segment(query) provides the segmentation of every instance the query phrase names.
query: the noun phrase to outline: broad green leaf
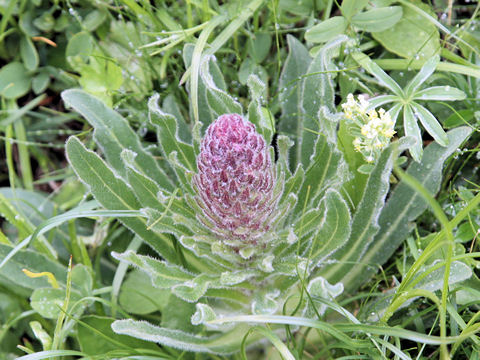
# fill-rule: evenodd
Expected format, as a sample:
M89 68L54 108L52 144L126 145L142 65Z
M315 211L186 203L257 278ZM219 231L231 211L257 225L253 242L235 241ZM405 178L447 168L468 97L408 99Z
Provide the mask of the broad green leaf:
M33 77L32 82L32 89L34 93L38 95L42 93L46 90L49 85L51 80L49 75L47 71L41 71L41 70Z
M466 94L462 91L456 88L448 86L433 86L435 87L430 87L426 89L421 90L415 93L414 98L416 100L423 100L444 101L454 101L463 100L466 98Z
M35 47L33 43L28 36L26 35L21 38L20 43L20 53L23 63L27 70L32 71L37 70L39 63L39 57Z
M387 193L389 189L390 177L394 162L400 153L411 145L411 139L406 138L398 141L389 145L381 154L369 176L362 199L355 210L352 221L351 230L351 235L348 240L341 249L334 253L333 259L336 262L320 270L320 275L326 278L329 282L334 283L342 281L348 291L350 284L343 280L348 275L352 268L352 264L356 266L364 261L363 255L379 229L378 218L383 207Z
M90 356L105 356L106 358L108 352L119 351L122 349L146 349L156 351L160 350L157 346L151 343L127 336L114 333L111 328L111 324L116 320L111 318L93 315L89 315L81 318L77 325L77 339L78 339L81 351Z
M10 62L2 67L0 70L0 96L1 96L7 99L15 99L23 96L30 90L31 78L28 74L27 70L23 64L18 62Z
M130 319L128 320L118 320L113 323L112 328L116 333L133 336L144 340L156 342L163 345L183 350L197 352L202 352L226 355L238 351L241 342L246 332L246 328L242 326L237 326L231 331L207 337L206 336L196 335L177 330L159 327L153 325L142 321L135 321ZM253 340L254 336L249 336L248 341Z
M153 287L149 276L145 272L135 269L128 274L120 289L119 302L123 309L129 313L141 315L148 314L159 310L162 311L170 295L170 291L166 289L160 289Z
M404 93L401 87L389 76L376 64L366 55L360 52L356 52L351 54L356 62L360 65L367 71L375 77L380 83L382 85L386 87L391 90L394 94L400 97L404 97Z
M439 145L446 146L448 143L448 138L442 127L432 113L425 108L421 105L412 102L411 106L416 116L420 121L425 129L435 140Z
M176 152L179 163L188 171L195 172L196 168L195 155L192 145L186 143L180 140L178 136L178 125L177 120L173 115L163 112L158 105L159 95L155 94L148 102L149 114L149 119L152 124L156 126L159 140L159 145L163 153L168 157L172 152Z
M280 101L282 113L279 125L279 129L282 134L290 136L295 143L290 152L290 170L294 171L300 162L300 158L301 150L300 145L303 133L302 124L303 111L302 110L302 85L301 76L305 74L311 61L311 58L306 48L295 37L288 35L287 38L289 53L286 60L281 74L279 87L280 89Z
M414 220L426 210L427 204L419 193L403 182L400 182L391 194L380 215L378 222L380 229L361 259L361 264L351 267L348 274L343 280L352 290L357 288L377 271L379 266L384 264L407 237L412 229L411 225ZM448 132L449 144L446 148L433 142L426 148L421 163L412 162L406 172L414 177L432 194L436 194L440 188L442 177L442 170L444 163L470 135L472 131L469 127L459 127Z
M414 10L408 6L402 5L403 11L403 16L394 26L379 32L372 32L372 36L379 42L389 51L393 53L406 58L427 60L436 55L440 50L440 36L437 27L432 23L428 21ZM430 13L436 18L436 14L434 14L429 5L416 0L412 4Z
M440 61L440 58L437 54L426 61L422 68L408 84L405 89L405 95L410 96L415 93L422 84L432 75Z
M127 262L146 273L150 278L153 286L160 289L168 289L175 285L178 285L194 279L194 275L186 271L181 267L169 264L167 262L155 259L148 256L138 255L130 250L121 254L114 252L113 251L112 256L121 261Z
M315 43L321 43L326 42L330 40L339 35L344 33L347 27L348 23L346 19L342 16L334 16L312 27L306 31L305 36L305 40Z
M94 43L91 35L87 32L78 32L72 36L68 42L66 49L65 56L71 67L78 70L78 68L83 66L87 63L90 56L94 49Z
M368 5L369 1L370 0L343 0L341 4L341 8L342 15L348 19L360 12L360 11Z
M248 38L247 48L249 54L254 60L257 64L261 63L267 56L269 54L272 41L272 35L267 32L255 32L252 36Z
M403 108L404 128L405 136L413 137L417 142L409 149L410 153L415 161L420 162L423 153L422 146L423 141L421 134L420 129L417 123L417 119L410 105L405 105Z
M26 269L32 272L38 273L43 272L51 272L59 283L64 284L66 280L66 275L67 271L65 267L56 262L54 262L45 256L37 252L30 250L20 250L0 268L0 279L14 286L30 289L36 289L50 286L45 277L35 278L28 277L22 270ZM14 248L8 245L0 244L0 259L4 259Z
M80 141L74 137L70 137L66 145L67 156L71 165L78 176L89 188L99 203L107 209L114 210L136 210L140 209L140 205L131 189L123 180L116 175L98 155L91 151L86 149ZM175 263L177 258L171 239L164 235L160 235L147 229L145 218L121 218L119 220L135 233L140 236L143 240L170 262Z
M318 115L321 108L324 107L331 112L335 111L335 105L334 101L335 95L333 79L335 74L330 73L337 69L332 60L338 55L340 47L348 40L348 37L342 35L334 39L323 46L310 64L304 78L301 92L302 121L301 147L296 148L301 152L297 155L306 169L310 163L310 158L318 135L314 133L320 130ZM335 138L326 138L330 142L334 142ZM323 117L322 121L329 121ZM323 134L327 136L331 134Z
M31 297L30 303L31 307L43 317L49 319L56 319L61 312L65 299L66 294L65 289L47 288L41 288L34 291ZM71 311L73 305L82 298L79 293L75 291L70 292L69 311ZM74 312L77 315L83 313L84 304L75 307Z
M353 16L351 20L353 25L361 30L371 32L376 32L383 31L393 26L401 19L403 13L401 6L391 6L385 7L375 8L371 10L364 12L359 13Z
M137 154L135 161L136 166L144 175L149 177L155 181L158 185L167 190L173 190L173 186L171 181L155 160L154 157L143 148L137 135L130 127L127 121L116 112L109 108L101 101L86 92L75 89L63 91L61 96L65 102L86 118L95 129L94 136L96 140L103 150L108 161L118 174L125 177L126 173L124 164L120 156L123 149L129 149Z

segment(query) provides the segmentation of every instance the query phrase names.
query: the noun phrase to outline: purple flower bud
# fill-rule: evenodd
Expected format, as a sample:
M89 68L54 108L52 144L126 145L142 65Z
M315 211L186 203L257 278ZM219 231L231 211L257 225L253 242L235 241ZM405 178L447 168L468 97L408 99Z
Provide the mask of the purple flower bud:
M253 124L245 120L239 114L226 114L221 116L209 126L201 144L201 152L197 159L198 172L193 179L198 194L196 200L204 212L198 215L203 224L228 244L240 243L251 244L257 244L261 236L271 229L273 218L272 214L278 201L278 195L274 197L274 188L276 177L269 150L262 136L257 133Z

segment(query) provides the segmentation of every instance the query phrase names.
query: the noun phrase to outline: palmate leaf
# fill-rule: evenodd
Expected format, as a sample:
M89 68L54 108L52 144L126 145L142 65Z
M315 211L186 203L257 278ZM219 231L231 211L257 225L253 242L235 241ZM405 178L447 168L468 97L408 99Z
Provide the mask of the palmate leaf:
M94 136L96 141L103 151L109 163L119 175L125 176L125 167L120 155L123 149L129 149L137 154L136 161L137 168L145 175L154 180L158 185L167 190L172 191L174 187L172 182L165 173L159 166L151 154L144 150L137 135L130 127L125 119L116 112L106 106L104 103L93 96L81 90L76 89L72 89L62 92L62 99L69 105L86 118L86 119L95 129Z
M334 283L342 281L346 290L350 291L350 284L342 280L350 271L353 265L363 261L363 255L379 229L378 218L384 205L385 198L389 189L389 181L394 162L398 155L407 148L412 145L412 139L408 138L404 138L389 145L382 153L369 176L362 199L356 209L352 221L351 236L341 249L334 254L332 261L337 263L327 265L320 270L320 275L326 278L329 282Z
M421 195L403 182L400 182L391 194L388 201L382 211L378 220L378 225L380 229L358 263L347 272L343 281L349 284L349 288L353 290L373 275L380 265L384 264L386 260L390 257L408 235L411 229L411 222L424 212L427 206ZM426 147L421 163L414 162L409 166L407 173L414 177L432 194L437 194L442 180L442 169L445 161L470 135L472 130L466 127L459 127L448 132L449 144L446 148L434 143Z
M101 205L107 209L112 210L139 210L141 206L131 188L118 176L113 171L99 156L92 151L86 149L82 143L75 137L70 137L67 142L66 147L66 151L67 157L78 177L87 185L94 196ZM177 263L177 256L172 241L167 236L147 230L146 219L138 217L139 218L123 218L119 220L140 237L167 260L173 263Z

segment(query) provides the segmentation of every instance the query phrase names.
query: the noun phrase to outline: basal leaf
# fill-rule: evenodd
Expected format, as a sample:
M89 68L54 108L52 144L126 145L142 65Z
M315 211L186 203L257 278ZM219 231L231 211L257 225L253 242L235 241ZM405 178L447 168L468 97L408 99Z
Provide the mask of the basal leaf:
M187 351L212 353L226 355L238 351L242 339L246 332L246 328L242 326L235 327L232 331L219 334L208 337L187 333L183 331L159 327L155 326L144 321L135 321L130 319L128 320L117 320L112 324L112 328L116 333L128 335L139 338L144 340L156 342L163 345Z
M301 76L305 74L311 61L308 51L295 37L288 35L287 38L289 53L287 57L281 74L279 87L280 89L280 102L282 110L279 126L280 132L291 137L294 143L290 153L290 168L293 172L300 162L300 156L301 150L300 145L303 133L302 125L302 120L303 114L301 97L302 87Z
M89 186L92 193L101 205L110 210L139 210L141 206L137 200L132 190L121 178L116 175L98 155L91 151L86 149L80 141L74 137L70 137L66 145L67 156L69 161L76 173L83 182ZM118 220L123 223L166 259L174 264L178 260L171 240L166 236L147 230L146 220L143 218L123 218Z
M118 174L122 176L126 175L125 167L120 155L123 149L127 149L131 150L137 154L136 161L137 168L144 174L154 180L163 188L170 191L174 188L172 183L165 173L158 165L154 158L151 154L144 150L137 135L130 127L125 119L116 112L109 108L101 101L89 94L81 90L76 89L72 89L62 92L62 97L65 102L86 118L95 129L95 139L103 150L108 161Z
M363 255L360 263L350 269L343 281L349 284L349 288L353 290L369 278L377 271L379 266L385 263L411 231L411 223L426 210L427 205L420 194L403 182L400 182L391 194L378 219L379 230ZM449 144L446 148L435 143L433 143L426 148L421 163L412 162L406 172L414 177L432 194L437 194L442 180L442 169L445 161L471 134L472 130L466 127L459 127L448 132Z
M333 283L341 281L344 283L345 289L350 290L350 284L342 279L349 276L353 264L363 263L365 259L363 255L379 229L378 218L384 205L385 198L389 189L390 175L393 168L394 161L400 153L412 144L412 140L407 138L392 144L383 151L370 174L364 192L362 199L355 210L352 221L351 231L351 235L348 240L341 249L336 252L332 259L334 263L321 270L320 274Z
M304 77L301 93L301 101L302 112L301 125L302 129L301 140L301 147L296 148L300 153L296 155L301 161L305 168L309 165L313 147L318 135L314 133L320 130L318 115L320 108L324 106L330 111L334 112L335 108L334 98L335 94L333 81L334 75L332 71L336 70L336 66L333 62L333 58L338 56L340 46L349 39L345 36L339 36L324 45L310 64ZM334 142L336 140L328 137L328 141Z

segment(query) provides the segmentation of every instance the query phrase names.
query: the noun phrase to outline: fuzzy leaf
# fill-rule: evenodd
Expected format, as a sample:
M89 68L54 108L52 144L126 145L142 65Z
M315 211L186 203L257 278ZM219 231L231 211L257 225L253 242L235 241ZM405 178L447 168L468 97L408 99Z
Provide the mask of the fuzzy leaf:
M294 212L295 214L302 209L306 201L309 205L320 196L323 196L324 191L328 188L338 189L349 178L347 165L344 161L342 153L332 144L328 142L324 135L319 135L317 138L313 148L314 153L309 160L309 165L305 173L304 181L298 195L297 207Z
M411 222L424 212L427 206L421 195L403 182L400 182L390 195L389 199L381 213L378 222L380 228L373 241L368 246L367 250L361 259L361 263L351 268L343 280L349 289L355 289L368 279L377 271L379 266L384 264L401 244L411 231ZM434 143L426 147L421 163L412 162L406 172L414 177L433 195L438 192L442 179L442 169L445 161L470 135L472 131L469 127L459 127L448 132L449 144L446 148Z
M80 141L75 137L70 137L67 142L66 147L66 152L69 161L77 175L83 182L89 186L92 193L100 204L107 209L112 210L137 210L141 207L130 187L108 167L106 163L95 153L86 149ZM173 263L177 262L177 257L171 241L165 236L159 235L146 229L146 220L143 218L123 218L119 220L140 237L167 260Z
M289 53L286 60L281 74L279 87L280 89L280 102L282 110L282 114L279 125L279 129L283 134L291 136L295 143L290 154L290 168L293 172L300 161L299 155L302 149L298 149L301 141L303 130L301 125L303 114L301 106L302 106L302 87L301 76L305 74L311 61L311 58L307 50L302 43L292 36L288 34L287 38Z
M247 82L250 90L251 102L248 108L248 120L252 123L256 125L256 129L264 138L267 144L271 143L273 134L275 131L275 121L272 114L267 109L263 109L261 102L266 90L266 85L255 75L250 75Z
M104 103L93 96L81 90L76 89L72 89L62 92L62 98L67 104L71 106L84 117L95 129L94 135L95 139L104 152L108 161L118 174L125 176L125 167L120 156L123 149L129 149L133 151L137 154L136 163L137 167L144 175L149 177L155 181L158 185L167 190L173 191L173 184L166 174L158 165L151 154L144 150L137 135L130 127L127 121L116 112L106 106Z
M145 340L155 342L167 346L187 351L211 353L226 355L238 351L242 339L246 332L246 328L242 326L238 326L232 331L207 337L192 334L177 330L159 327L155 326L144 321L135 321L130 319L128 320L117 320L112 324L112 328L116 333L128 335Z
M186 143L180 140L178 136L178 125L177 120L173 115L163 112L158 105L159 95L155 94L148 100L149 116L150 122L156 127L159 141L159 145L163 153L168 157L173 152L177 153L179 163L192 172L196 170L195 157L192 145Z
M328 266L324 269L322 269L320 274L330 282L335 283L340 281L344 282L345 288L349 291L349 284L341 280L348 275L352 268L352 264L364 263L364 254L369 245L373 241L375 234L379 231L378 218L384 205L385 198L389 189L389 184L390 176L395 158L413 142L410 138L405 138L392 144L384 150L376 163L367 181L363 197L355 211L352 222L351 235L342 248L335 253L334 259L337 263Z
M225 91L217 86L214 81L212 76L209 71L209 60L205 59L203 64L201 68L200 75L206 87L206 93L208 106L209 106L216 118L224 114L242 114L242 107L239 102L234 99Z
M193 279L194 275L185 271L183 268L169 264L165 261L157 260L148 256L138 255L130 250L124 253L120 253L112 252L112 256L118 260L131 264L143 271L150 277L153 286L162 289L168 289L176 285L182 284Z
M297 155L306 169L310 162L310 157L318 135L314 133L320 131L318 116L320 108L324 106L332 113L335 109L334 99L335 95L333 80L334 75L328 72L336 70L333 60L339 53L340 46L348 40L348 37L343 35L334 39L323 46L309 66L303 82L301 94L302 103L301 104L303 116L301 120L302 133L301 136L301 147L297 147L297 151L301 151ZM328 141L334 142L336 138L327 138Z
M403 108L404 128L405 136L413 137L416 141L414 145L409 149L409 151L415 161L419 162L422 158L423 151L422 146L423 141L421 136L421 132L415 116L411 106L406 104Z
M329 189L322 200L319 207L322 211L321 216L317 225L317 231L308 250L304 255L309 258L314 266L322 265L320 264L331 256L334 252L343 247L349 238L351 231L351 222L350 211L346 202L337 191Z

